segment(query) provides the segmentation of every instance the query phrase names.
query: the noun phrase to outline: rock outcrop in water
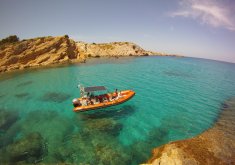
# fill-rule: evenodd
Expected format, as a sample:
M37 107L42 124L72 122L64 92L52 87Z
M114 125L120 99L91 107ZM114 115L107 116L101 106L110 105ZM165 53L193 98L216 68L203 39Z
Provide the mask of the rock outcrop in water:
M22 69L30 67L41 66L46 66L52 64L58 63L75 62L84 62L86 58L90 57L115 56L136 56L159 55L167 55L162 53L156 52L146 51L137 45L133 43L127 42L116 42L99 44L93 43L91 44L83 42L76 42L71 39L66 35L65 36L55 37L47 36L49 37L42 37L30 39L19 41L18 36L9 37L0 41L0 59L1 57L0 66L0 72L10 71L11 70Z
M201 165L208 164L235 164L235 120L234 122L235 114L235 98L231 99L226 102L225 103L219 119L214 126L214 127L206 131L200 135L196 137L190 139L173 142L154 149L152 158L148 162L149 164L158 165L158 164L165 165L173 164L180 165L188 164L192 165L196 165L201 164Z

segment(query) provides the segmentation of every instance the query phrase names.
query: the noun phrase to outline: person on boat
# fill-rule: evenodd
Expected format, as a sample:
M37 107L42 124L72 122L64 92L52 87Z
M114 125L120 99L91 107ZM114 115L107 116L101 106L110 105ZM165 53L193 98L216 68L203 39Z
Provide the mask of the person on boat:
M105 96L108 102L109 100L110 102L109 95L108 94L105 94Z
M108 92L107 97L108 101L113 101L113 95L109 93Z
M91 92L90 97L93 98L95 97L93 92L92 94Z
M87 98L88 105L93 105L94 103L93 99L90 97Z
M115 89L115 93L117 97L118 95L118 89Z
M98 96L94 96L96 97L94 98L96 103L99 103L99 99Z
M87 105L91 105L91 99L90 98L86 98L86 101Z
M99 95L98 98L100 103L104 102L103 101L103 99L101 95Z
M82 101L82 106L87 106L88 104L86 98L83 98Z
M118 90L116 88L115 91L112 96L112 99L115 99L118 95Z
M118 94L118 98L121 98L122 96L121 91L119 91Z

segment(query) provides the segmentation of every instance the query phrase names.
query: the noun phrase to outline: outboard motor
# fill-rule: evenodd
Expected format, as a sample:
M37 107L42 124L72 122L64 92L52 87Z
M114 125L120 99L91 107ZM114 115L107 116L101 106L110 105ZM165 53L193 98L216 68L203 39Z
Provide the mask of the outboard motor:
M81 104L79 100L75 98L75 99L72 100L74 107L77 107L81 105Z

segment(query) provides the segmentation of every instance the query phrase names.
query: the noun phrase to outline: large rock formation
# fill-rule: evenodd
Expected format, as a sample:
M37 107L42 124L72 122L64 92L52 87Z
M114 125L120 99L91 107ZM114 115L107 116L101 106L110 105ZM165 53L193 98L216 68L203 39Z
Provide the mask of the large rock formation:
M157 52L146 51L137 45L133 43L129 42L120 42L102 43L98 44L94 43L90 44L82 42L77 42L78 47L85 53L87 57L93 57L112 56L138 56L157 55L165 55L165 54Z
M67 37L68 36L65 36L61 37L43 37L26 40L18 41L20 42L8 43L0 46L0 59L1 57L0 66L0 72L12 70L17 69L21 69L34 66L54 64L55 63L59 63L66 62L70 60L79 59L79 54L78 49L75 42Z
M0 41L0 59L1 57L0 66L0 72L3 72L18 69L22 69L30 67L40 66L44 66L57 63L74 62L80 62L85 61L86 58L90 57L113 56L130 56L153 55L166 55L161 53L156 52L146 51L137 45L133 43L125 42L116 42L100 44L95 44L97 43L90 44L82 42L76 42L71 39L66 35L65 36L55 37L42 37L31 39L19 41L17 36L12 36L7 38Z
M225 103L219 119L216 123L214 127L205 132L198 136L190 139L173 142L154 149L152 158L148 162L148 164L159 165L159 164L164 165L172 165L170 164L179 165L202 165L207 164L211 165L218 164L235 164L235 120L234 122L235 114L235 97L234 99L229 100Z

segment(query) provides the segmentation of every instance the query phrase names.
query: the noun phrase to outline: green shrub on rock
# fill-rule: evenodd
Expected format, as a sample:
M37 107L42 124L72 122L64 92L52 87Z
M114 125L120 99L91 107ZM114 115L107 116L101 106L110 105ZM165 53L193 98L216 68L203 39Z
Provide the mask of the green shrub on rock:
M0 46L5 44L8 43L12 43L20 41L19 40L19 39L16 35L12 35L6 38L1 40L0 42Z

